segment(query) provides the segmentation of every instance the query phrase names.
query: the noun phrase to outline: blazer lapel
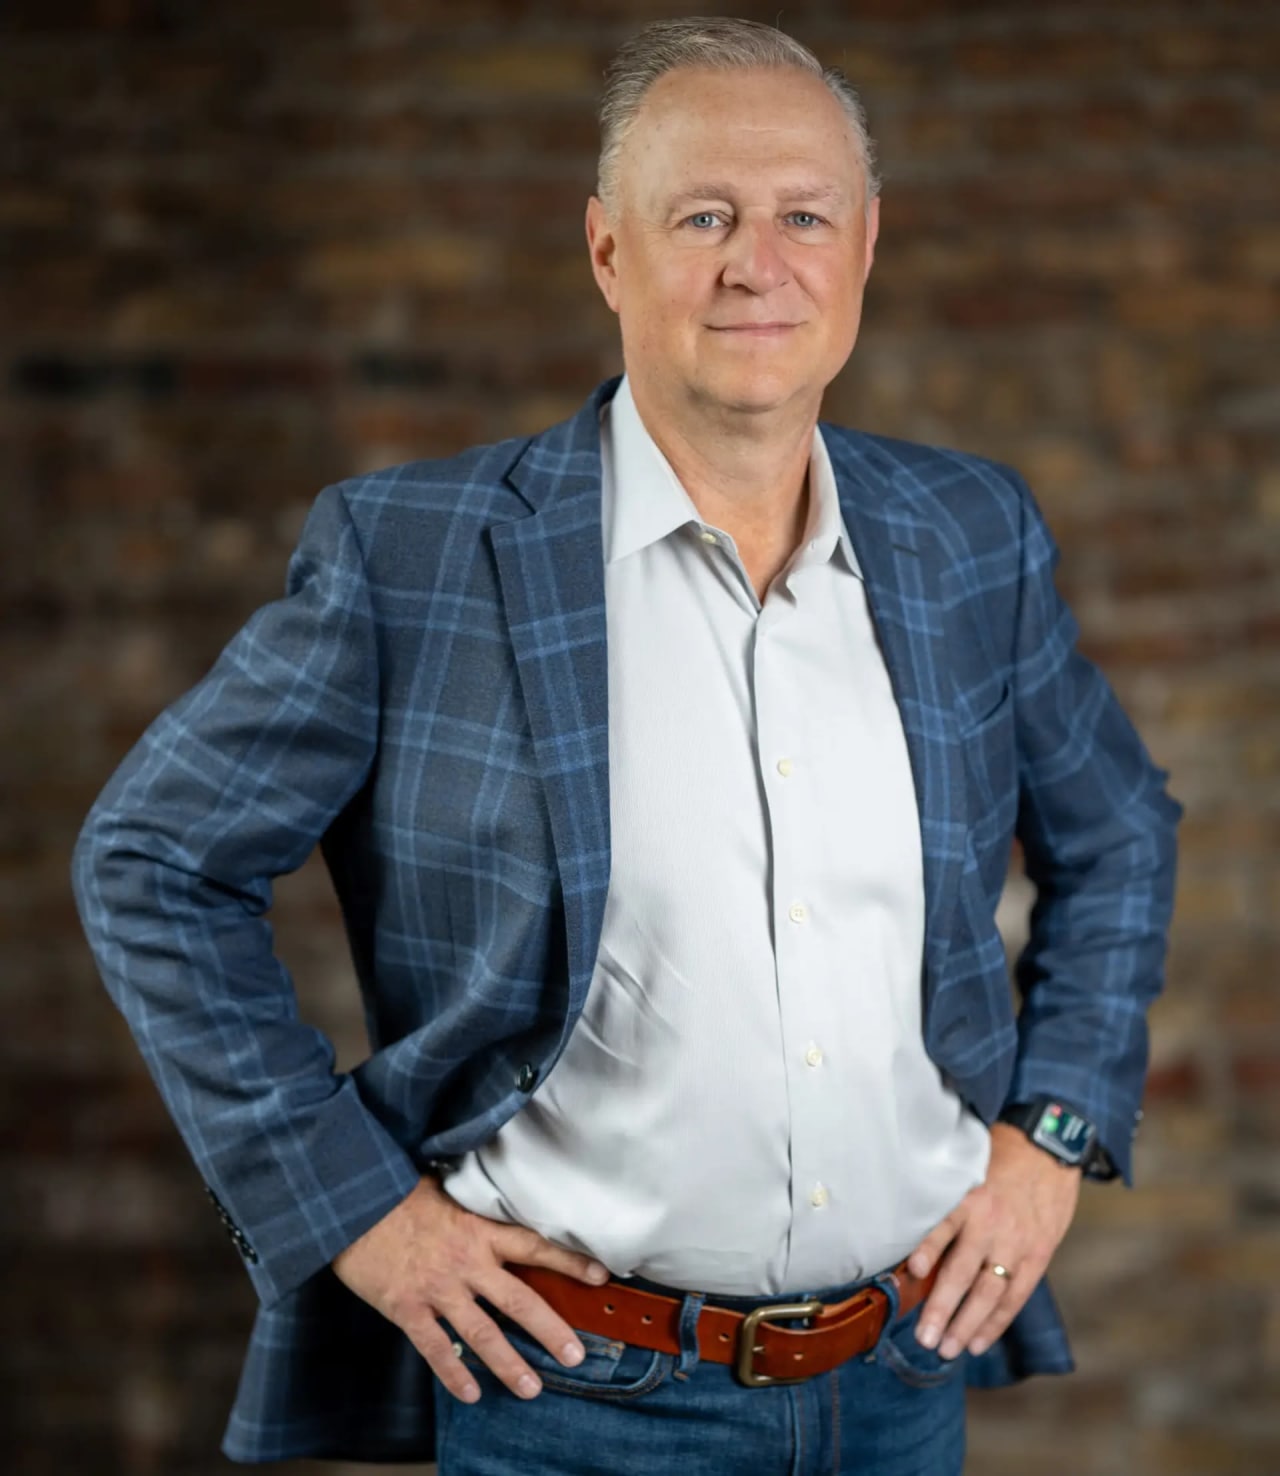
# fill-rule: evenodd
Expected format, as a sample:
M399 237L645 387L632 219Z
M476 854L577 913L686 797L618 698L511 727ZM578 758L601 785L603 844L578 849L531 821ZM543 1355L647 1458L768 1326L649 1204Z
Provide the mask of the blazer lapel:
M570 1018L575 1018L585 1001L596 960L610 873L611 846L608 756L608 697L599 410L620 383L620 375L600 385L578 414L529 441L507 479L528 502L534 514L490 529L509 632L545 791L562 890L568 954Z
M925 898L925 1032L928 1040L928 1005L941 974L951 930L949 925L966 851L966 782L963 757L957 738L942 586L947 557L933 528L908 495L909 475L865 436L823 424L822 429L835 472L840 504L865 580L869 604L901 715L914 778L921 827Z

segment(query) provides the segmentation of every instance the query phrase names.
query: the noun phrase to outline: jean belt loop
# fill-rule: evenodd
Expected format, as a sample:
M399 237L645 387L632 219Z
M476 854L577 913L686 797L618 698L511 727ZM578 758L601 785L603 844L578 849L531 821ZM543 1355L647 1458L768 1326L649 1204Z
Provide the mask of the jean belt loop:
M681 1349L673 1375L684 1380L699 1361L699 1351L697 1325L706 1294L702 1292L687 1292L683 1296L679 1319L679 1334Z
M881 1332L882 1339L888 1329L898 1318L900 1306L900 1294L896 1275L891 1271L887 1271L873 1277L873 1285L884 1292L888 1300L888 1308Z

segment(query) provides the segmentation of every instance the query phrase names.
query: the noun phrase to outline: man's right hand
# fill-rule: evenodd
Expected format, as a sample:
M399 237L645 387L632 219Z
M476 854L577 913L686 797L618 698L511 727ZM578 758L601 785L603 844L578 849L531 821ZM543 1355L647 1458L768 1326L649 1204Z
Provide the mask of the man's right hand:
M533 1289L505 1269L505 1261L547 1267L595 1285L608 1280L608 1270L586 1256L562 1248L525 1227L498 1222L468 1212L450 1198L435 1179L426 1176L402 1202L333 1260L332 1267L344 1284L404 1331L451 1394L470 1403L481 1395L438 1320L442 1316L502 1382L521 1398L536 1397L542 1383L475 1299L478 1293L522 1326L567 1367L580 1362L585 1354L572 1328Z

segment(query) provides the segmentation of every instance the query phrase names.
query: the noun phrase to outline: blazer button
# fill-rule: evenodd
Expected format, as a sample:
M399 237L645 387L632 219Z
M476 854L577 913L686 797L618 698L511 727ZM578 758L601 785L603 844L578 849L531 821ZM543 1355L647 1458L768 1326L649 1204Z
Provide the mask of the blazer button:
M527 1093L531 1092L536 1084L538 1075L536 1068L531 1063L527 1062L521 1065L516 1077L516 1084L521 1091Z

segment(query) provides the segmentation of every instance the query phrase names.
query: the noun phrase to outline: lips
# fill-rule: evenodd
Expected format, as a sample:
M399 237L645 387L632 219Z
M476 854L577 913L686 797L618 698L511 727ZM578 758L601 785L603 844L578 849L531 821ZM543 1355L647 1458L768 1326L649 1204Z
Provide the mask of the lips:
M715 331L727 333L762 334L778 334L796 328L797 324L782 322L769 322L767 323L753 323L722 325L708 325Z

